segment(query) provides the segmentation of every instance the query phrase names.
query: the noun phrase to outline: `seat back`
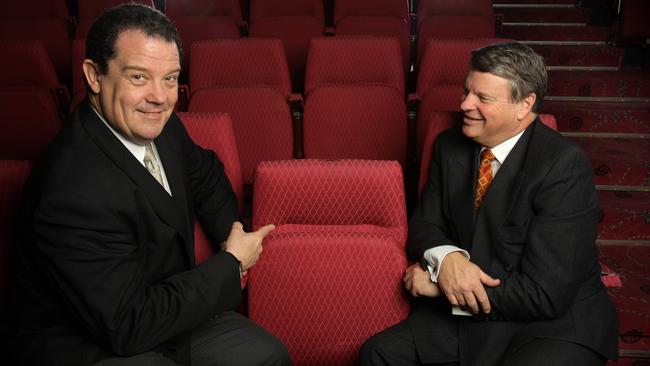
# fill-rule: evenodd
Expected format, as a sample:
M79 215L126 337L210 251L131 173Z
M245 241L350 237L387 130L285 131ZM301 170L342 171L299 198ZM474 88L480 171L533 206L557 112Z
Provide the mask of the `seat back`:
M495 32L492 0L419 0L417 12L418 26L418 61L425 51L428 41L434 38L481 38L494 37Z
M242 20L241 10L239 1L235 0L221 0L217 1L213 0L194 0L190 1L184 0L166 0L165 5L165 13L172 18L180 16L187 16L206 17L213 16L233 18L237 23Z
M0 41L0 53L6 57L0 57L0 86L7 87L24 86L28 86L50 88L55 88L59 86L59 80L57 74L43 42L39 40L33 40L29 41Z
M17 18L24 19L33 18L31 19L52 18L67 18L69 15L65 0L31 0L29 1L7 1L2 3L2 12L0 12L0 19L15 19Z
M303 132L305 157L334 159L342 158L396 160L404 164L406 157L406 108L404 98L404 76L399 54L399 45L395 38L363 37L329 37L312 39L307 65Z
M190 66L190 84L192 91L188 111L193 112L217 112L228 113L231 117L236 138L238 142L244 184L252 183L255 167L259 161L289 159L293 158L293 134L292 117L288 100L291 95L291 86L288 69L281 42L277 40L267 39L249 39L227 40L197 41L192 46Z
M249 274L249 317L282 340L296 365L354 365L361 345L368 337L406 318L408 307L401 281L406 265L405 251L406 217L401 169L396 162L348 160L339 161L293 160L260 163L256 176L253 217L255 227L270 223L276 223L276 229L265 238L263 255Z
M95 20L104 10L121 4L134 2L137 3L141 3L153 7L154 3L153 0L77 0L78 6L78 22L75 35L76 38L85 38L91 26Z
M460 111L460 100L469 68L470 55L471 51L490 44L506 42L506 39L492 38L478 38L476 39L433 39L429 41L425 54L420 65L416 89L420 100L418 111L417 138L418 151L422 151L423 141L429 125L432 111Z
M322 0L251 0L249 32L251 37L277 38L282 40L290 69L294 90L303 90L305 66L310 39L323 35L325 24L324 10Z
M402 173L397 162L369 160L325 160L303 159L285 161L261 162L256 171L253 207L253 227L256 229L270 223L277 225L328 226L333 228L352 225L378 228L393 237L396 242L404 244L406 239L406 215Z
M0 160L0 313L4 313L3 309L6 302L9 279L9 260L13 239L12 237L15 226L14 221L15 215L18 211L23 186L31 169L31 164L26 161Z
M193 113L179 113L178 115L194 142L203 148L211 150L217 155L223 164L225 172L230 182L237 199L240 213L243 211L243 190L237 146L230 118L227 114ZM202 262L214 254L215 250L209 241L200 223L196 220L194 229L195 253L195 260L197 264Z
M336 0L334 7L334 30L337 35L367 35L397 37L402 53L402 59L405 70L410 63L410 26L408 0Z

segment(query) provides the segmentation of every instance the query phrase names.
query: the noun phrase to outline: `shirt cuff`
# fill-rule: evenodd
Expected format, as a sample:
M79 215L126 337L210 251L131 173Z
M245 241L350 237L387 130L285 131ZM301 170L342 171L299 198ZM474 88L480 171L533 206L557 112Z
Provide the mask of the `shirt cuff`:
M441 265L444 259L449 253L456 252L461 252L469 261L470 256L467 251L455 246L451 245L444 245L435 247L429 249L424 252L424 259L428 262L427 270L429 271L432 282L437 283L439 273Z

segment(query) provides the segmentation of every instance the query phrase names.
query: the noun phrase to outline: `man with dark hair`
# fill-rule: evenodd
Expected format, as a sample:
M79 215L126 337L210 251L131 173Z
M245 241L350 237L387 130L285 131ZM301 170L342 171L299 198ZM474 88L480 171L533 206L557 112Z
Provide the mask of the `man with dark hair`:
M274 228L270 225L248 234L237 220L237 203L221 162L213 153L194 144L173 111L177 98L181 48L176 30L165 15L145 5L127 4L104 11L89 31L83 68L89 97L78 107L35 169L26 186L7 320L7 345L14 365L289 365L288 351L275 337L234 311L241 299L240 276L258 261L263 237ZM221 243L221 251L200 265L195 265L193 231L195 214L213 243Z
M598 215L598 202L588 158L578 146L541 123L536 115L546 91L547 75L543 59L527 46L517 43L506 43L486 47L473 51L460 107L463 113L462 125L443 132L435 143L428 181L409 224L408 257L417 263L408 268L404 277L405 287L415 299L408 319L372 337L361 349L361 365L568 365L603 365L607 358L616 358L618 325L615 310L600 279L600 269L595 244Z

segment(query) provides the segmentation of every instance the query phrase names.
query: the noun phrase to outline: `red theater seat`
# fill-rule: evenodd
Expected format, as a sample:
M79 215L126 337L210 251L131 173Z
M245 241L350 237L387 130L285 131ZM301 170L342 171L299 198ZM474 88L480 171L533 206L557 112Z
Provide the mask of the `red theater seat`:
M255 167L259 161L289 159L293 158L293 132L292 117L289 101L291 97L291 86L288 68L282 45L279 40L265 39L239 39L235 40L219 40L195 42L191 48L190 85L192 92L188 108L189 112L215 112L228 113L233 121L233 126L239 149L243 180L244 184L252 184Z
M419 0L417 12L418 26L418 61L424 55L427 42L434 38L487 38L495 36L492 0Z
M334 6L334 31L336 35L368 35L394 37L398 38L402 53L402 59L405 71L410 63L410 29L408 1L402 0L336 0Z
M294 89L303 91L304 76L306 59L310 40L323 35L325 24L323 4L322 0L255 0L251 2L250 15L250 37L278 38L282 39L291 73Z
M56 69L57 75L60 81L67 81L70 76L70 34L75 20L69 16L64 0L32 0L28 1L9 1L3 2L0 14L0 40L42 41L49 56ZM7 53L2 55L7 58Z
M342 158L396 160L404 165L406 158L407 133L404 76L399 53L399 44L395 38L367 37L326 37L312 40L308 58L306 77L304 117L304 157L309 158L324 158L331 159Z
M280 338L287 347L295 365L355 365L359 347L369 336L404 319L409 311L401 279L406 266L404 247L406 235L406 214L401 170L397 162L353 160L330 161L316 160L262 162L257 169L253 213L254 229L273 222L277 228L265 239L263 255L249 274L249 317Z
M226 174L229 179L238 201L240 212L242 212L243 206L243 190L237 146L230 118L227 114L191 113L179 113L178 116L182 121L193 141L201 147L214 151L224 165L224 169ZM198 220L195 224L195 257L197 265L210 257L215 252Z

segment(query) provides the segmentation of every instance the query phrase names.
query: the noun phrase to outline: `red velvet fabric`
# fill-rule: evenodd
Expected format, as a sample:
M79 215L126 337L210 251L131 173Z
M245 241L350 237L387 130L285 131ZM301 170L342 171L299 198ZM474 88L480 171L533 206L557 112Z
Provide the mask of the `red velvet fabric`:
M5 87L26 86L50 88L55 88L59 86L59 81L57 73L42 41L0 41L0 54L4 56L0 58L0 86Z

